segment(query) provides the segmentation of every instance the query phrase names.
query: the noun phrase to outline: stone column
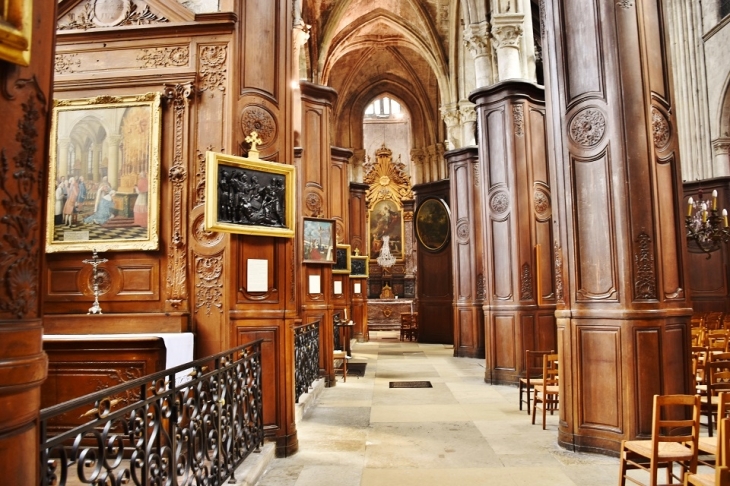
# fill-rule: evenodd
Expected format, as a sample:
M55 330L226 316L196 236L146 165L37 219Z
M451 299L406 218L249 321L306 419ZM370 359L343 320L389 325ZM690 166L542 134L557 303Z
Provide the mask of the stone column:
M461 124L462 136L462 146L465 147L477 145L475 137L476 133L476 122L477 118L475 105L470 102L464 101L459 103L459 116Z
M364 175L363 172L363 163L365 159L366 154L364 149L357 149L353 150L353 154L348 165L350 168L350 182L362 183Z
M69 155L70 139L66 138L62 139L59 139L57 143L57 175L56 173L57 178L61 176L69 176Z
M437 143L435 147L435 161L438 178L437 180L444 180L448 178L448 170L445 161L444 154L446 150L443 143Z
M445 156L449 166L450 196L454 298L454 355L458 357L485 358L484 314L482 307L484 300L485 256L483 240L481 236L482 205L480 201L478 148L473 146L445 152Z
M464 43L474 57L476 81L476 88L490 85L493 81L493 72L492 47L489 38L490 24L485 20L481 22L469 25L464 27Z
M474 91L469 98L477 105L479 121L479 170L477 183L480 187L481 204L480 237L483 241L485 286L483 299L486 331L486 363L485 382L516 384L525 369L525 350L556 350L555 316L556 293L552 277L552 249L553 233L552 210L553 190L550 180L545 141L546 123L543 89L533 84L521 81L509 81ZM457 224L454 234L457 241L466 229ZM456 181L454 189L461 197L462 185Z
M714 157L713 158L713 173L717 176L726 176L730 175L730 138L724 137L723 138L719 138L713 141L712 145Z
M492 35L496 49L499 81L510 79L524 78L522 71L520 55L520 43L523 33L522 24L524 20L524 14L501 14L493 16Z
M556 251L557 322L561 402L558 441L565 448L616 454L622 440L651 436L653 395L695 393L690 363L690 318L692 311L687 294L683 210L680 204L682 188L667 41L662 14L662 0L599 2L576 0L546 0L546 88L548 96L551 155L555 173Z
M98 143L95 143L93 152L92 161L92 180L95 182L99 182L101 179L101 174L100 169L102 158L102 145Z
M448 145L447 149L451 149L460 148L462 145L462 140L460 126L460 115L457 104L452 103L450 104L441 106L440 111L443 120L446 126L447 139Z
M425 182L424 170L424 162L426 155L424 149L416 148L411 150L411 159L412 163L413 171L411 175L413 183L413 185L419 184Z

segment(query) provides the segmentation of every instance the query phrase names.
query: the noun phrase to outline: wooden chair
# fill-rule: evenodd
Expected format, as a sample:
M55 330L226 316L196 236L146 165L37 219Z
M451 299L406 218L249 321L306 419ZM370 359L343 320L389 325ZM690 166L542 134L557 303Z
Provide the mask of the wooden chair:
M525 376L519 379L519 410L523 410L523 403L526 403L528 416L531 412L530 402L534 387L542 385L543 360L543 356L547 354L554 354L554 350L548 351L537 351L525 350Z
M401 321L400 324L400 340L403 341L407 340L410 341L418 341L418 318L417 313L408 314L406 313L401 313L400 316Z
M345 350L333 350L333 357L335 370L338 370L337 361L341 360L341 364L340 366L342 370L343 378L343 382L346 382L347 372L347 354Z
M718 436L715 444L717 461L714 473L693 473L689 472L685 474L684 485L709 486L730 486L730 418L721 418L718 430Z
M700 437L698 443L698 451L700 455L709 455L713 456L713 461L699 460L699 463L710 466L715 466L719 461L719 448L721 441L719 434L717 439L710 437ZM718 394L718 402L716 419L716 423L720 423L720 421L729 417L730 417L730 392L722 392Z
M545 354L543 357L542 382L541 386L535 386L532 414L532 424L535 424L536 411L539 407L542 411L542 427L544 431L546 427L546 411L550 410L551 415L558 409L559 403L558 363L558 354Z
M655 395L653 402L652 432L651 439L643 440L622 440L620 452L620 474L619 485L624 486L627 480L640 485L644 484L637 479L626 474L630 470L641 469L649 474L649 486L657 486L657 474L659 468L667 468L667 484L671 484L674 477L682 482L686 472L697 473L700 405L699 395ZM681 464L682 476L677 477L673 472L674 462ZM687 419L687 406L692 410Z
M719 393L725 391L730 392L730 355L722 354L714 354L710 353L708 356L708 362L706 366L707 382L707 393L701 396L701 406L702 414L707 416L708 435L712 438L714 429L713 418L719 404ZM729 359L720 359L726 357Z

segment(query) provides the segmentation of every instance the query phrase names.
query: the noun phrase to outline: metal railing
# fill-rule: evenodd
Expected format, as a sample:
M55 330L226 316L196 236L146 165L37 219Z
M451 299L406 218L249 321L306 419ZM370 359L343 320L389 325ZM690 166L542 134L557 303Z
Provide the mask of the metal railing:
M215 355L185 364L41 410L40 415L40 476L42 485L62 486L70 484L110 485L124 484L145 485L220 485L232 478L236 469L252 451L259 451L264 442L261 364L261 339ZM50 436L60 417L80 407L91 408L87 414L95 419Z
M320 321L297 326L294 327L295 351L295 402L299 403L300 396L309 391L314 383L319 377L319 329Z

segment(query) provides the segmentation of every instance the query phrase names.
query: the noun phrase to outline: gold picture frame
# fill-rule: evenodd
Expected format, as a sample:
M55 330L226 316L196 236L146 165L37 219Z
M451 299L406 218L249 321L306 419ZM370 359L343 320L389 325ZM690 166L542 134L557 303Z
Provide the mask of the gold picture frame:
M309 218L305 217L303 220L303 263L335 264L336 238L336 227L334 219Z
M120 96L99 96L94 98L54 100L51 122L46 234L46 252L138 250L157 250L159 246L159 198L161 113L159 92L138 95Z
M290 165L208 151L206 155L205 220L205 228L209 231L218 231L250 235L284 237L291 238L295 236L295 167Z
M351 265L351 246L346 244L336 244L335 263L332 270L332 274L349 274Z
M382 248L384 236L388 236L390 253L399 261L404 260L404 220L403 211L396 201L388 199L377 201L368 212L368 255L377 258L380 254Z
M369 257L366 255L361 256L359 255L352 255L351 258L350 279L361 279L369 277Z
M0 59L24 66L30 65L32 22L33 21L32 10L33 0L5 0L5 8L0 8Z

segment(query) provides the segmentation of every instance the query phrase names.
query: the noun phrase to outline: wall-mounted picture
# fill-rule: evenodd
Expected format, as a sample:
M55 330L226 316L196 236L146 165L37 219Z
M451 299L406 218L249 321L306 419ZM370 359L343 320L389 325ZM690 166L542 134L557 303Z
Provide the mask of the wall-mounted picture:
M398 260L403 260L404 235L403 214L402 210L395 201L386 199L377 202L369 212L369 222L368 255L375 259L379 256L383 246L384 236L388 236L390 253Z
M294 209L295 187L295 166L211 152L206 152L206 181L205 226L207 230L264 236L293 237L295 233L295 213Z
M104 96L82 99L54 100L51 131L46 236L46 252L72 251L153 250L158 249L159 239L158 231L161 113L159 92L133 96Z
M304 218L303 223L303 263L310 263L334 264L336 256L336 236L335 221L330 219Z
M369 256L352 255L351 258L351 265L350 278L368 278L369 274Z
M445 247L449 239L450 231L450 219L449 210L445 202L439 198L426 198L419 206L414 217L415 223L416 235L419 242L425 249L434 252L439 251Z
M350 274L351 257L350 253L351 249L350 245L341 244L337 244L336 247L335 259L335 263L332 270L333 274Z

